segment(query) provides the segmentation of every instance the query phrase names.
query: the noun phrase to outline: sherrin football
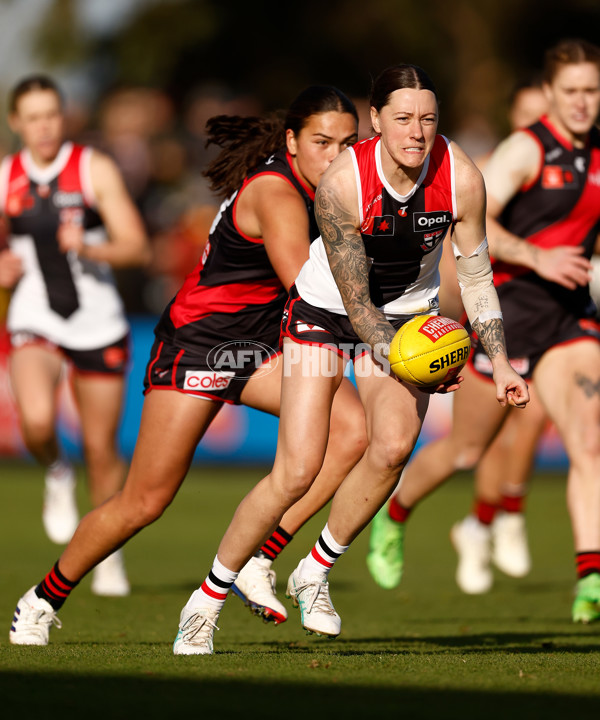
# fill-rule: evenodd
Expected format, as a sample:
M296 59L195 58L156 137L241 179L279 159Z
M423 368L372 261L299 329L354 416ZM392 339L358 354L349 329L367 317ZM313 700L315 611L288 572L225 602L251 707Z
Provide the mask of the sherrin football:
M468 360L471 346L469 335L461 324L447 317L434 315L419 315L406 322L396 333L391 343L388 357L392 371L402 380L416 386L436 386L457 376Z

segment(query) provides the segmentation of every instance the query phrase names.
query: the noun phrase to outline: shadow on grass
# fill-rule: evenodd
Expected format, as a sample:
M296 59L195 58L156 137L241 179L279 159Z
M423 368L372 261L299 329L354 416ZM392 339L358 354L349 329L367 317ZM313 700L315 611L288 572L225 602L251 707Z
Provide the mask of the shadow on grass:
M385 713L410 720L442 717L446 720L470 718L504 719L517 708L519 717L551 719L597 712L598 698L567 694L476 692L429 688L425 689L336 685L335 675L326 682L309 683L270 682L267 678L260 682L242 682L231 679L185 679L94 677L60 674L0 673L0 689L3 698L2 713L4 718L33 718L103 720L166 719L184 712L186 717L230 717L237 715L245 720L284 717L354 718L385 717Z

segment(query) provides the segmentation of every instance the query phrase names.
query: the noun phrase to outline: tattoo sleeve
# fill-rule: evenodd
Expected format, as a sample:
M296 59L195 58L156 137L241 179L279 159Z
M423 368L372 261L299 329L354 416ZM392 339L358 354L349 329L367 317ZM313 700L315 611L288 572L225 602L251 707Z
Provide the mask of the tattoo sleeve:
M493 318L483 322L477 319L472 322L472 326L490 360L500 355L507 356L502 319L498 318Z
M370 298L369 285L369 265L361 235L351 214L345 208L334 190L328 187L321 187L317 190L315 209L316 217L333 276L340 292L348 317L355 331L362 341L370 345L386 356L395 331L382 312L375 307Z

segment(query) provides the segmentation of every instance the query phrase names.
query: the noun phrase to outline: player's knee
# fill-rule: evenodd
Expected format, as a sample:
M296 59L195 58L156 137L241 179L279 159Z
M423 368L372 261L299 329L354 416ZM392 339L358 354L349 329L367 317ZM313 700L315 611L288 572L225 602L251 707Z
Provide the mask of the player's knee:
M284 474L275 473L271 473L270 480L272 491L279 499L282 507L287 509L305 494L311 486L320 469L320 464L316 462L305 462L300 460L289 464Z
M368 446L368 441L365 421L363 413L356 413L350 412L347 416L337 419L336 423L332 425L328 445L329 452L336 447L338 452L352 459L356 462L361 458Z
M86 463L92 476L104 476L110 473L116 465L121 465L121 461L116 448L113 443L106 442L102 439L94 438L84 439L83 446L83 451Z
M484 447L476 445L470 445L472 446L457 447L454 457L454 467L455 471L461 471L473 470L477 465L483 456L485 449Z
M369 457L371 465L375 464L378 471L384 473L390 472L395 473L399 471L406 463L413 449L415 440L409 437L399 435L379 439L375 438L371 440L369 447Z
M42 445L52 441L55 435L54 423L51 418L46 418L42 416L38 417L33 417L29 416L22 418L21 424L24 439L28 447Z
M116 502L120 505L119 515L121 516L131 532L136 532L151 524L160 518L172 500L172 497L167 497L164 493L155 491L132 492L126 487L116 494L110 502Z

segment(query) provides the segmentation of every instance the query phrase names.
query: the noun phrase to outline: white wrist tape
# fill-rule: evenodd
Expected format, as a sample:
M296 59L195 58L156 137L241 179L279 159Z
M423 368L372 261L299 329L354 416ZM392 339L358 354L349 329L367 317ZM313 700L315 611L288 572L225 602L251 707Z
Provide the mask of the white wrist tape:
M493 275L489 255L487 239L486 237L470 257L463 256L454 243L452 244L455 257L458 278L463 304L471 325L477 320L482 323L495 318L502 318L499 301L493 282Z

